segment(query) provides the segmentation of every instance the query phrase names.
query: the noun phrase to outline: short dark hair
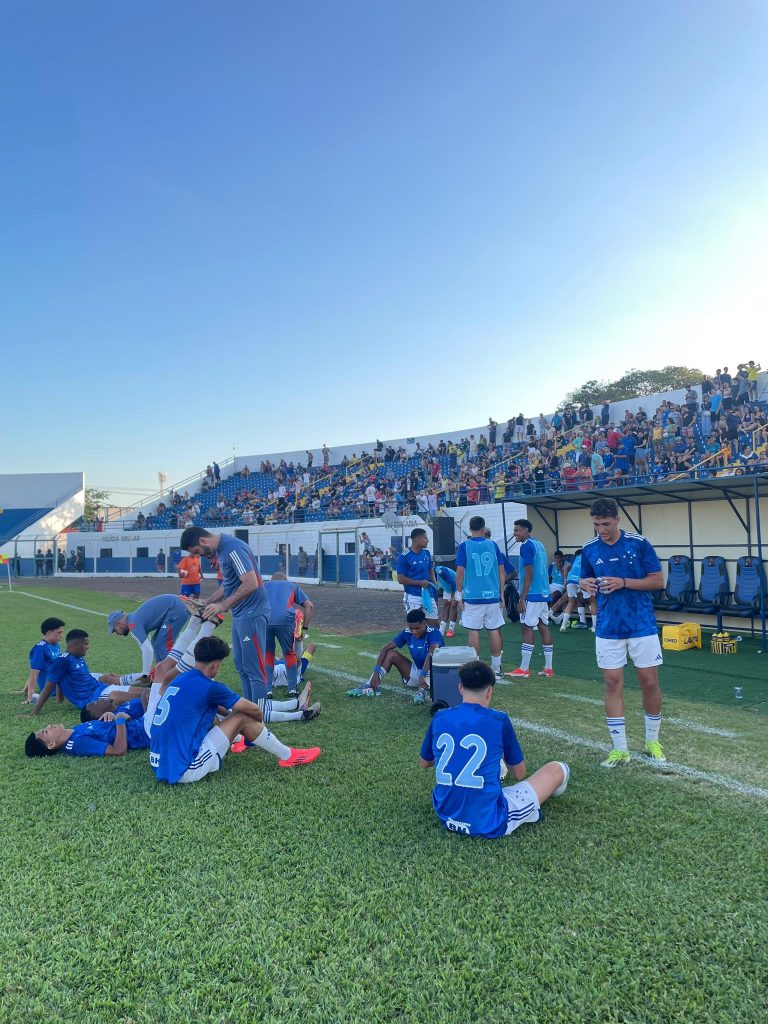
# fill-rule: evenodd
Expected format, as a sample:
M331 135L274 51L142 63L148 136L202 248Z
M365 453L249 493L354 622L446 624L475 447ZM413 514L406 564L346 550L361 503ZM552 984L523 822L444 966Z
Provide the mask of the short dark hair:
M414 528L411 532L410 536L411 540L415 539L418 536L425 535L426 537L427 531L423 528Z
M590 515L593 517L604 517L615 518L619 516L618 504L614 499L602 497L595 500L590 507Z
M198 640L194 648L194 655L195 661L207 664L211 663L217 660L222 660L228 656L230 652L230 648L228 644L219 637L211 636Z
M484 529L485 525L485 521L483 517L479 516L472 516L469 521L469 531L478 531Z
M192 526L184 529L179 542L181 549L189 551L190 547L197 545L201 537L207 537L214 536L207 530L198 526Z
M44 742L33 732L27 736L25 743L25 754L29 757L45 757L54 755L57 751L54 749L49 749Z
M461 666L458 673L461 684L465 689L472 690L482 690L494 685L495 681L495 674L492 668L487 664L479 660L473 660Z
M65 622L58 618L52 617L44 620L41 624L40 630L43 635L48 632L55 630L64 626Z
M521 518L514 521L513 525L517 526L521 526L529 531L529 532L533 532L533 526L531 522L525 518Z
M72 640L79 639L86 639L89 635L87 631L80 629L76 628L70 630L66 635L66 641L68 642Z
M559 556L564 556L564 554L562 550L558 548L554 551L554 556L561 555Z
M89 709L89 705L85 705L81 710L80 715L80 723L86 723L93 720L93 716Z
M407 623L418 623L426 620L426 615L423 608L416 608L408 612L406 617Z

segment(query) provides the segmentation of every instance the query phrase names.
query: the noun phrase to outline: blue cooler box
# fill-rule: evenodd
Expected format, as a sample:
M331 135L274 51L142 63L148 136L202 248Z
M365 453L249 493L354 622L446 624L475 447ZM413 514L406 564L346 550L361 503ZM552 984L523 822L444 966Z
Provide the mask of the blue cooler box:
M462 699L459 690L459 677L458 673L461 666L468 662L477 660L477 655L474 649L468 646L453 646L439 648L432 657L430 674L431 698L433 702L441 701L451 707L461 703Z

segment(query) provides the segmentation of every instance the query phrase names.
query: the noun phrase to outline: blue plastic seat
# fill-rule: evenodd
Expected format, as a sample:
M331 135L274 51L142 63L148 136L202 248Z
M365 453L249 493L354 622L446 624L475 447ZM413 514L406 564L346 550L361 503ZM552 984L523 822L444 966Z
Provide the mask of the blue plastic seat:
M668 565L667 583L663 593L653 601L657 607L670 610L681 610L692 602L696 591L691 560L687 555L674 555L669 558Z

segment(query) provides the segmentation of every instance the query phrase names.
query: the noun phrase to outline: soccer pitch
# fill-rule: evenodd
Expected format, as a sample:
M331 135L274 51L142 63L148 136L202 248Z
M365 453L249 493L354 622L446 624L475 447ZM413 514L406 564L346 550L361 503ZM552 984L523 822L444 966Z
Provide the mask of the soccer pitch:
M50 598L0 591L4 647L2 699L3 858L0 912L0 1019L51 1024L203 1024L377 1022L553 1024L756 1023L766 1014L766 851L768 847L768 662L746 638L737 656L716 658L707 651L668 655L661 679L665 700L662 740L670 763L663 772L640 761L608 773L597 764L608 746L591 633L555 634L555 678L497 687L493 705L512 714L530 770L552 758L567 760L573 769L567 794L546 804L543 822L496 841L471 840L441 830L429 804L433 776L416 765L429 711L413 704L391 672L380 700L348 700L343 692L367 675L386 633L342 638L311 630L319 651L308 674L325 709L317 722L276 726L277 735L292 745L320 744L324 756L308 768L283 772L261 751L226 759L221 771L196 786L170 787L155 782L144 751L106 760L58 757L31 761L22 755L25 735L51 721L77 722L77 711L52 701L31 721L18 695L42 618L54 614L92 633L88 662L93 671L133 671L139 666L136 645L106 637L106 613L117 603L110 594L57 588ZM634 682L627 686L627 730L632 750L642 750L643 716ZM520 628L505 626L505 669L518 664ZM230 659L220 679L239 690ZM744 700L734 701L734 685L744 686Z

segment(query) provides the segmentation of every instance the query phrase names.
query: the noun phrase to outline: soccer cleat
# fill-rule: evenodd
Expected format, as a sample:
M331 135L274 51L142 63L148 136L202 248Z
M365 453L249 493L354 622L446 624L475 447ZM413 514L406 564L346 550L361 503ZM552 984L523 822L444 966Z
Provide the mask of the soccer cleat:
M552 668L545 668L537 673L539 674L537 675L548 678L554 678L555 674Z
M381 695L381 690L372 688L366 684L346 691L346 696L351 697L377 697Z
M586 630L590 628L586 623L579 622L575 622L571 628L579 630Z
M563 633L567 632L569 628L570 628L568 623L563 623L560 627L560 632Z
M318 717L321 712L321 702L316 702L301 709L304 721L310 721Z
M293 690L289 690L287 694L288 698L293 698L298 699L299 694L297 690L295 689Z
M454 629L450 628L446 631L445 637L448 639L453 638L455 635Z
M270 700L273 699L273 695L272 690L269 690L266 694L266 699Z
M307 683L298 698L298 710L304 711L309 705L312 687L312 683Z
M505 673L505 675L511 678L516 678L525 679L530 678L530 671L518 667L514 671Z
M604 761L600 762L601 767L608 768L614 768L621 765L625 765L629 763L631 759L630 752L621 750L615 749L614 748Z
M288 768L295 767L311 763L319 757L321 753L321 747L313 747L309 748L290 748L290 756L286 759L282 760L278 760L278 766L282 768Z
M202 620L204 611L206 607L206 602L188 597L181 598L185 603L187 610L191 617L196 617ZM217 614L212 620L217 628L224 622L224 615Z
M647 757L655 763L662 764L667 761L662 748L658 741L647 741L645 744L645 750Z
M412 701L416 704L422 704L426 703L429 699L429 692L424 689L420 689L414 697Z
M244 737L241 734L237 740L231 744L230 751L234 754L243 754L248 748Z

